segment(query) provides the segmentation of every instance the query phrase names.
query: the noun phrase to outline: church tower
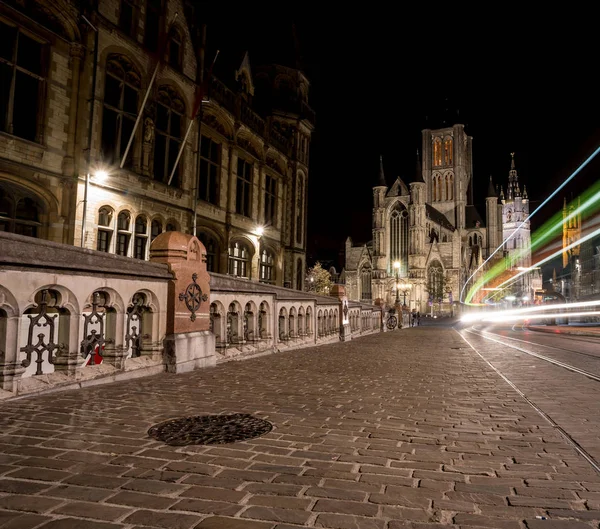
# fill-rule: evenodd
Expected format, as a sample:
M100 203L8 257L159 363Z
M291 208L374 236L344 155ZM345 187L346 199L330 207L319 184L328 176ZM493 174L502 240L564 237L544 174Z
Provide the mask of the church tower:
M462 124L456 124L451 127L433 130L429 129L423 130L423 177L426 184L426 201L446 216L449 222L456 228L460 230L464 229L466 224L465 208L468 202L468 193L472 186L472 138L466 134Z
M522 194L519 185L517 171L515 167L514 153L511 153L511 167L509 173L509 180L505 199L501 195L502 207L502 240L505 241L510 235L510 239L506 242L504 247L505 253L510 259L511 268L524 267L531 267L531 246L529 214L529 202L526 189L524 186ZM518 231L513 234L518 228Z
M385 212L386 208L385 199L388 188L386 183L383 166L382 156L380 156L380 161L379 176L377 184L373 189L373 218L372 223L373 237L372 241L373 249L373 279L382 279L386 277L385 237Z
M498 209L498 196L496 190L495 192L491 174L490 176L488 190L486 196L486 215L487 237L487 256L490 256L497 248L501 242L498 240L501 233L499 229L497 209Z
M415 175L413 181L409 184L410 190L411 201L409 205L409 269L424 269L425 265L424 259L425 257L426 227L426 184L423 178L421 164L418 150L417 155Z
M563 249L571 244L581 239L581 213L573 215L574 210L580 207L580 199L577 200L577 206L574 201L568 205L565 197L563 208ZM571 258L575 257L575 258L579 257L580 245L578 245L567 251L563 251L562 257L563 259L563 268L567 268Z

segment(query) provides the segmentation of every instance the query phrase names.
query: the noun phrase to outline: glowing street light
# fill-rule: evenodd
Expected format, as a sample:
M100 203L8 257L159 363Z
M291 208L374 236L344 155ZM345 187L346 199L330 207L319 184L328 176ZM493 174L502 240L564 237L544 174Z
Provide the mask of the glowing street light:
M412 287L412 284L408 283L399 283L395 286L397 286L397 291L402 291L404 297L403 302L403 306L406 306L406 296Z

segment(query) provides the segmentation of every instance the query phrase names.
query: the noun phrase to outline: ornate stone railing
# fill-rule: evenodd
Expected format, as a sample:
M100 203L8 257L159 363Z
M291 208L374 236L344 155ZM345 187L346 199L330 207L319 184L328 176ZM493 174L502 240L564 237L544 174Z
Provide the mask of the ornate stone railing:
M379 307L348 301L341 286L328 297L218 274L207 275L204 246L194 237L176 232L165 232L154 240L150 248L152 261L148 262L7 233L0 232L0 396L35 392L58 386L82 386L99 377L116 380L166 371L180 372L232 359L335 342L381 330L382 313ZM357 327L350 332L351 321Z

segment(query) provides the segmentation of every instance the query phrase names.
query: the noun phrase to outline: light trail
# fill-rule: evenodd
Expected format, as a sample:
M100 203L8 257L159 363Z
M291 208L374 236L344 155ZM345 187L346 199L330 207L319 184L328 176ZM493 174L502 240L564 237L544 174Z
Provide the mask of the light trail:
M533 216L555 196L599 153L600 153L600 146L568 177L568 178L545 199L537 208L524 219L521 223L492 253L470 276L462 287L459 300L462 304L464 301L464 294L466 286L470 281L485 264L524 226L526 222L530 220Z

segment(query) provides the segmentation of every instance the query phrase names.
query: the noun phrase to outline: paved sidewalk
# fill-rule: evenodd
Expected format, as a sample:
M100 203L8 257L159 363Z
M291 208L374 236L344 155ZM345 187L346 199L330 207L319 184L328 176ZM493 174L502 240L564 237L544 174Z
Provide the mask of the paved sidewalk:
M420 327L331 345L224 364L185 375L162 375L99 387L3 402L0 412L0 527L15 529L285 529L315 527L338 529L464 528L541 529L598 527L600 516L600 476L450 328ZM273 422L274 429L263 437L228 445L172 447L149 438L147 428L166 419L189 415L246 412Z

